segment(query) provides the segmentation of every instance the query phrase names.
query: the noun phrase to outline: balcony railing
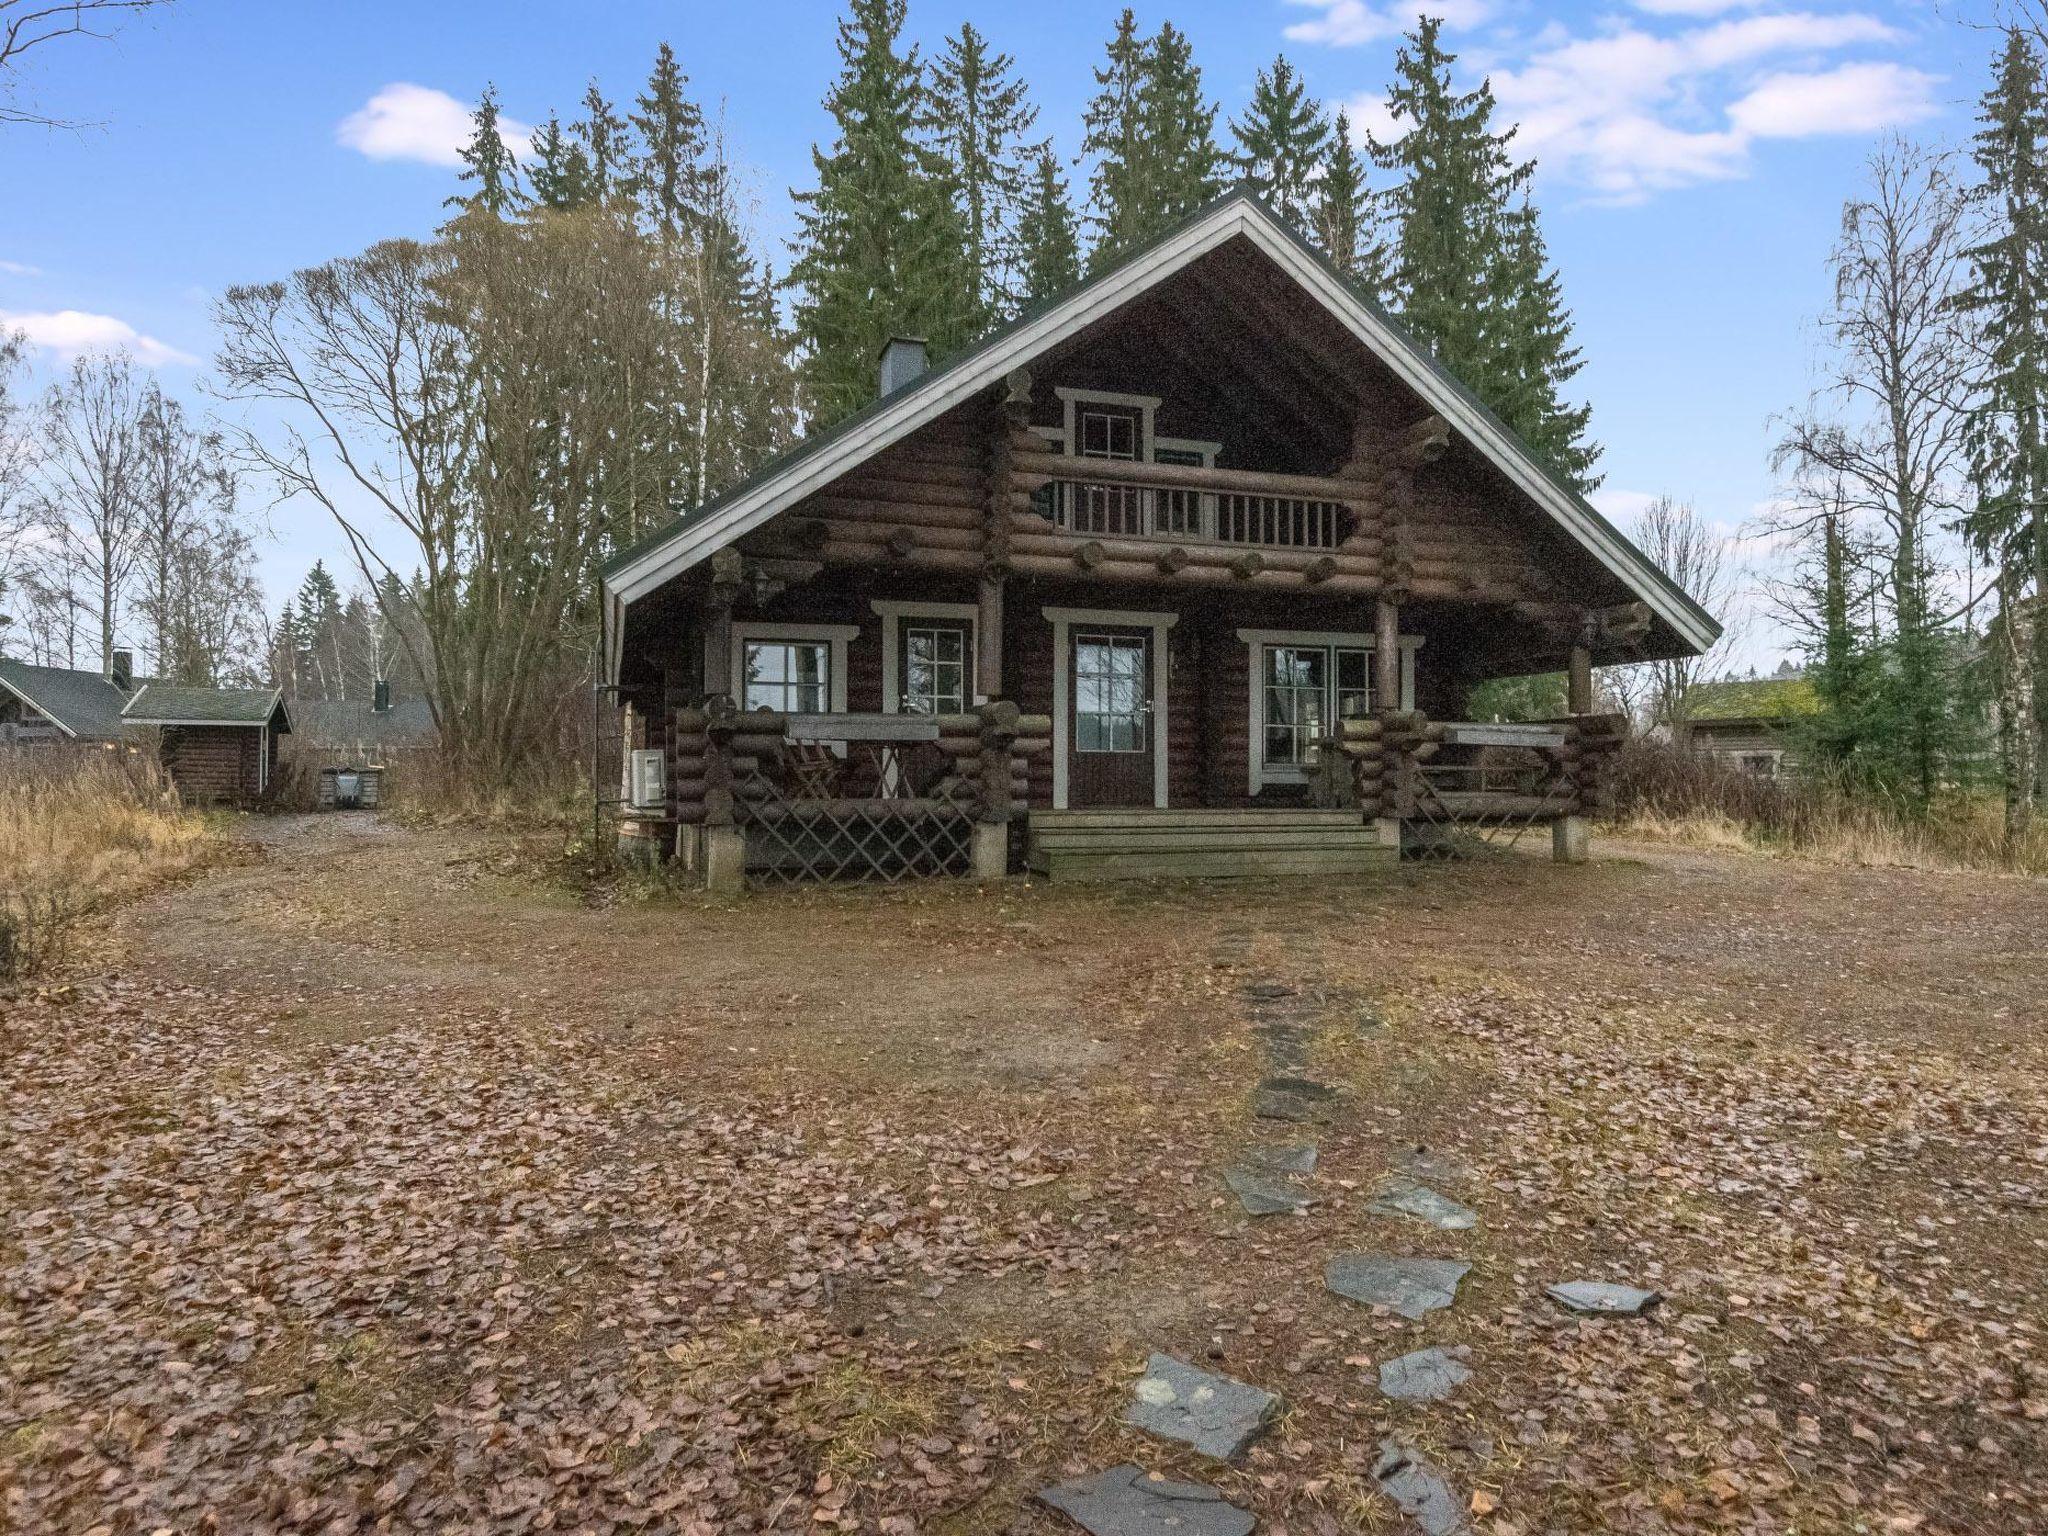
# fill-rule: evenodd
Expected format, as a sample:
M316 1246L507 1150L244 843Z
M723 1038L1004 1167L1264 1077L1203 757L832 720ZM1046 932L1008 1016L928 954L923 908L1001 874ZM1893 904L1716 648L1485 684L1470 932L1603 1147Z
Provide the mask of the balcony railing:
M1040 493L1040 509L1059 529L1095 537L1204 541L1290 549L1331 550L1345 537L1346 508L1334 501L1307 497L1231 491L1205 491L1179 486L1092 482L1078 479L1054 481Z

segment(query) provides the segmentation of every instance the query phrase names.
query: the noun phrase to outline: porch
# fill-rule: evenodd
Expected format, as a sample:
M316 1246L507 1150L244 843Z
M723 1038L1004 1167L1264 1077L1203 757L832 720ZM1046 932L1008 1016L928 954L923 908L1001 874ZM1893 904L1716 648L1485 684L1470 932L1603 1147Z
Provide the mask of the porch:
M1144 804L1151 783L1129 803L1073 808L1042 792L1056 751L1087 756L1075 734L1088 713L1079 699L1066 699L1066 730L1007 701L944 715L746 711L718 697L700 708L677 711L666 751L637 753L659 776L632 788L643 831L672 828L677 854L713 888L1004 876L1017 870L1054 880L1358 874L1410 856L1444 855L1550 828L1556 858L1583 858L1585 819L1604 803L1602 766L1622 734L1618 718L1587 715L1532 726L1433 721L1413 711L1386 711L1338 722L1313 742L1299 794L1224 804Z

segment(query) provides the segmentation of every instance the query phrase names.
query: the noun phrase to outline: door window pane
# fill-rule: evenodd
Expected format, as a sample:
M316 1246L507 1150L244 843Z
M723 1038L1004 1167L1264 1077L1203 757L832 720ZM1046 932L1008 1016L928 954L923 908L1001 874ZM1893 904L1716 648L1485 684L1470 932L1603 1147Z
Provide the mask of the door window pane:
M764 640L746 640L744 648L743 708L763 708L786 713L824 713L830 709L830 645L824 642Z
M1135 637L1077 636L1075 651L1075 737L1077 751L1135 753L1146 751L1149 714L1146 708L1146 641Z

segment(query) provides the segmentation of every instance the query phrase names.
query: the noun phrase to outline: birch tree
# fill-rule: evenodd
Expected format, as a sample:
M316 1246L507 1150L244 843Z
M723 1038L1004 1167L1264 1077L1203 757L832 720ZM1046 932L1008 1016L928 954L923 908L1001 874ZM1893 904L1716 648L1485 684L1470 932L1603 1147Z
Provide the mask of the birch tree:
M1894 138L1870 158L1866 192L1845 204L1840 235L1831 257L1835 297L1820 326L1828 347L1822 383L1805 410L1793 418L1777 450L1780 467L1830 486L1845 524L1871 523L1884 539L1886 563L1882 588L1872 595L1883 605L1883 663L1873 673L1866 707L1883 715L1864 736L1893 762L1867 751L1865 764L1896 784L1919 809L1931 804L1952 759L1957 726L1937 599L1944 589L1938 534L1962 515L1974 351L1967 319L1954 301L1964 279L1968 206L1946 156Z
M82 354L46 395L41 414L36 493L43 533L52 549L51 557L85 580L84 598L97 625L102 668L110 664L120 624L123 600L143 552L142 437L148 395L126 353Z

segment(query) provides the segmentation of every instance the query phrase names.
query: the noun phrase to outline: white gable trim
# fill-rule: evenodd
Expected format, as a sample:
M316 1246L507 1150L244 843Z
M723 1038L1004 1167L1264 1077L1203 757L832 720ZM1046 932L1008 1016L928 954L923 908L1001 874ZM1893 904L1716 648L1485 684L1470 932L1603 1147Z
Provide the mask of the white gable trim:
M1233 237L1243 235L1344 324L1411 389L1478 449L1689 644L1703 651L1718 638L1718 628L1682 599L1639 551L1542 469L1518 442L1432 367L1425 358L1250 198L1233 195L1132 261L931 379L841 437L742 490L728 505L627 562L603 586L622 605L630 605L724 546L759 527L819 485L837 478L912 431L991 387L1051 346L1083 329Z

